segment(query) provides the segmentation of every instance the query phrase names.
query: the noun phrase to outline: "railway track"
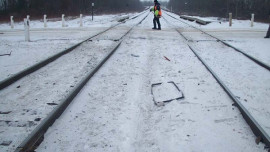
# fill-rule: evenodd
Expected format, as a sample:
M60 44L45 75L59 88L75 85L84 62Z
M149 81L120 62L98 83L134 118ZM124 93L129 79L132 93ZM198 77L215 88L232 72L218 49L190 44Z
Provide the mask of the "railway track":
M105 30L98 33L76 44L56 54L51 56L44 60L37 63L36 64L13 75L0 82L0 90L1 90L5 88L22 78L29 74L34 72L50 63L54 61L60 57L72 51L76 48L83 44L83 43L88 41L89 40L94 38L110 30L124 23L124 22L120 22L120 23L114 25L110 27ZM127 21L135 19L140 16L147 11L145 11L125 21L126 22Z
M206 60L204 60L202 56L200 56L198 52L192 44L193 41L187 38L182 32L178 30L176 26L175 25L175 30L185 39L190 49L202 63L206 68L209 71L219 84L233 101L235 106L239 109L243 117L257 138L256 139L256 143L262 142L266 144L266 148L270 148L270 139L269 135L256 119L253 116L241 102L239 99L229 88L215 72L207 63ZM256 59L236 48L230 45L223 40L221 40L197 28L170 15L166 13L168 16L179 21L180 21L185 24L200 31L209 36L228 46L241 53L262 67L268 70L269 72L269 66ZM169 21L164 18L165 21L170 24Z
M206 32L201 29L198 28L183 21L167 13L165 14L187 25L192 28L197 30L213 38L219 42L220 42L229 47L242 54L257 64L266 69L269 71L270 71L270 65L269 65L252 56L237 48L232 45L231 45L224 40L217 38L217 37L210 34ZM194 41L192 40L191 40L186 37L182 34L183 37L188 41Z
M162 21L163 31L154 31L150 29L152 20L152 16L148 16L141 26L133 30L131 34L125 40L117 52L95 76L91 79L72 103L47 132L44 140L36 151L128 151L179 151L180 148L183 151L263 151L264 144L257 145L253 142L254 136L238 110L232 106L232 102L212 76L190 50L183 39L179 37L177 32ZM151 93L151 84L158 82L166 82L172 79L185 94L185 98L180 100L175 100L165 104L165 106L159 107L154 104Z
M26 126L30 127L31 128L25 130L28 131L28 135L30 132L30 130L34 130L28 137L28 138L23 141L19 147L17 147L16 151L26 151L35 149L36 147L43 139L44 134L46 131L61 114L65 109L68 105L75 97L80 91L88 81L101 66L105 63L107 59L109 59L112 54L116 51L121 44L123 40L132 30L137 24L130 23L128 24L133 24L132 28L128 28L125 26L119 27L110 32L102 34L97 37L93 38L90 39L80 46L78 47L73 51L72 51L70 56L75 56L76 60L74 60L82 63L75 64L73 68L71 67L64 69L64 71L69 70L73 71L81 66L83 67L83 63L87 62L87 64L97 62L99 62L99 64L90 64L89 66L85 66L91 70L85 70L84 68L80 71L88 71L83 74L84 75L79 76L75 75L73 79L67 77L58 77L61 79L67 79L67 81L50 81L48 82L45 78L44 85L38 86L33 85L38 82L39 81L34 81L36 83L31 82L31 81L36 79L37 80L41 77L51 77L51 75L46 75L47 72L48 74L48 69L46 72L41 70L48 66L45 66L45 67L30 75L28 76L30 77L28 81L25 80L28 78L23 78L17 82L16 82L9 87L3 90L6 95L14 93L15 96L20 93L23 89L25 89L26 84L29 83L28 85L37 90L36 97L40 97L42 93L42 92L38 92L39 88L46 87L51 86L49 87L56 86L58 87L58 89L49 88L43 92L48 91L48 94L42 95L44 101L45 99L48 101L46 98L52 98L48 100L55 100L52 102L46 103L44 104L49 106L43 106L37 107L37 111L32 110L31 105L28 106L30 107L24 106L28 108L22 110L21 112L23 112L26 117L29 117L29 120L22 122L23 121L11 120L6 124L5 124L6 122L4 121L0 122L1 125L11 125L9 128L21 126L21 127ZM155 119L151 119L151 120L144 118L140 118L138 119L143 119L144 124L138 124L139 126L138 127L140 131L145 130L149 130L149 126L148 125L152 126L153 128L158 126L159 122L162 121L158 119L160 121L155 121ZM163 116L168 118L168 120L174 115L173 110L167 114L165 113L169 111L164 108L164 110L159 109L161 113L162 111L162 118L164 117ZM142 144L142 146L144 142L149 145L155 147L155 145L153 145L153 141L149 140L149 141L152 141L148 143L148 142L149 137L144 137L144 134L140 134L139 136L142 140L143 138ZM50 97L50 93L54 94L53 93L53 92L58 91L59 88L61 89L65 89L67 87L72 89L63 90L61 91L65 93L58 94L58 98L54 98L57 96ZM30 99L22 99L24 98L28 95L29 91L24 92L24 93L17 97L18 100L19 98L21 102L26 101ZM153 110L151 107L150 109L140 111L144 114L141 115L152 116L147 112L151 111L153 112L157 109ZM43 113L39 113L39 110L43 108L49 108L52 112L46 113L48 114ZM60 62L58 65L54 67L49 64L47 65L52 68L51 73L55 70L62 70L62 67L59 68ZM236 100L238 100L230 91L230 89L228 92L225 90L229 88L223 87L224 89L228 94L231 98L236 98ZM8 109L1 114L6 115L11 114L15 111L12 111ZM69 64L73 63L73 62L72 58L66 58L63 63L68 62L69 62ZM166 67L166 64L162 64L161 67L156 66L150 68L158 69ZM83 56L76 56L75 54L74 52L78 51L79 49L80 51L76 53L77 54L82 52ZM262 138L262 136L258 136L258 141L265 141L265 138ZM220 85L224 85L218 81L221 80L217 77L215 77L216 75L212 73L212 75L216 78ZM147 16L147 15L144 17L138 17L142 20L138 23L139 25ZM140 35L134 38L138 39L144 39L144 37ZM98 113L103 113L105 112L101 110L103 109L96 109ZM112 108L117 108L118 105L123 106L119 103L116 103L115 107L113 106ZM12 91L5 91L5 90L11 88L15 89ZM214 71L210 69L210 67L205 64L205 66L209 68L208 70L213 72ZM60 86L57 85L67 83L67 85L65 86ZM221 120L215 120L216 122L225 121L227 121L223 119ZM195 50L189 45L190 48L197 55ZM91 58L91 62L88 63L89 60L85 59L86 58ZM174 74L173 71L168 71L165 73L170 72L168 73ZM148 73L147 77L151 77L151 74ZM98 48L102 48L102 49L94 51L94 50ZM101 56L100 52L102 52L102 54L106 54L105 56L103 55ZM23 118L17 115L18 119L19 119ZM152 59L152 54L151 56L147 59ZM148 79L147 81L145 79L147 86L148 84ZM141 103L142 104L146 101L142 100ZM155 115L153 116L155 117L159 117L161 116ZM9 140L4 143L9 144ZM72 73L78 73L80 72L76 71ZM37 99L33 98L29 100L35 100ZM175 122L176 124L180 123L181 125L181 122ZM162 41L157 40L158 42L162 43ZM135 62L136 60L136 55L134 58ZM38 99L39 103L42 99ZM241 108L240 110L242 113L247 111L241 111ZM92 55L87 53L92 52ZM106 78L110 81L111 81L110 78ZM240 106L237 103L236 104L236 106ZM54 90L53 91L49 91L50 89ZM172 75L169 75L170 79ZM71 80L74 83L70 83ZM128 84L122 84L125 86ZM11 101L15 99L13 99L8 100ZM18 112L18 114L23 114L19 112ZM0 130L0 133L2 133L2 130ZM165 46L163 49L166 50ZM179 117L178 117L174 119L181 118ZM174 32L176 36L177 33ZM0 98L1 96L1 91L0 93ZM231 119L227 119L230 121L231 121ZM143 149L139 148L141 150L145 150ZM87 46L91 46L92 47L87 47ZM184 64L188 64L186 63L181 63ZM40 116L44 116L45 117L40 117ZM167 122L170 123L174 123L172 122ZM189 44L189 40L187 43ZM68 54L65 56L69 56ZM204 63L202 59L201 61ZM134 65L135 67L138 65ZM13 91L15 90L19 90L17 91ZM185 105L181 105L181 107L183 106ZM180 127L178 126L178 128L182 128ZM147 135L149 132L147 131ZM180 33L182 32L177 31ZM136 63L139 64L140 62ZM147 105L150 107L152 106ZM181 110L185 111L184 109ZM105 118L104 123L106 120ZM144 42L143 45L145 45ZM154 50L152 47L151 50L153 49ZM65 65L63 64L62 64L60 65ZM140 69L138 68L137 68L135 69ZM34 74L37 73L38 72L38 74ZM102 107L101 107L99 108L104 108ZM228 109L230 109L229 106ZM176 110L179 111L179 110L180 109ZM110 119L115 119L113 118L112 118ZM125 121L130 121L128 120L127 120ZM95 126L94 123L93 126ZM35 127L35 129L32 128ZM168 131L166 130L165 130L163 131ZM155 54L156 55L159 53ZM3 98L3 93L2 96ZM37 123L40 122L39 124ZM161 130L163 129L162 127Z
M42 141L43 135L51 124L57 119L81 89L86 83L110 57L118 48L125 37L135 26L139 24L147 17L149 13L144 12L134 17L121 26L117 26L118 24L96 35L91 37L84 41L44 61L43 61L18 75L6 88L1 90L0 97L2 99L0 109L1 113L0 128L1 146L0 144L1 151L12 151L16 149L16 151L31 151L35 148L36 144ZM116 35L112 33L117 33Z

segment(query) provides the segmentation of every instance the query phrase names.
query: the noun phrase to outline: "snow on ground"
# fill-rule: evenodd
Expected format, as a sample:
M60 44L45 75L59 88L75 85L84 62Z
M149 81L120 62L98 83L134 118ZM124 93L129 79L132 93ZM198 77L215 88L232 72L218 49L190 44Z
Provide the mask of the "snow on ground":
M124 16L131 16L137 13L128 13L130 14L126 14L108 15L104 15L94 16L94 20L92 22L92 16L83 16L83 26L86 27L105 27L109 26L113 24L120 18ZM80 25L80 21L79 16L75 17L66 17L65 19L65 23L66 27L64 28L72 28L79 27ZM51 18L47 17L47 28L62 28L62 22L61 17L59 18L55 18L49 19ZM30 27L33 28L44 28L44 26L43 17L42 20L31 20L31 17L30 19ZM24 25L23 21L17 21L15 17L14 19L15 21L14 25L14 29L20 29L20 30L24 29ZM5 24L0 24L0 29L3 30L11 30L10 23L3 23Z
M0 92L1 103L0 104L0 111L4 112L7 111L11 111L10 114L1 116L0 132L1 130L0 138L5 141L12 141L11 146L0 146L0 151L13 151L44 118L61 102L63 98L67 96L72 90L90 70L94 68L96 65L112 47L115 44L111 41L106 40L102 40L98 42L88 42L79 47L75 50L43 68L18 81ZM19 122L29 127L27 128L21 128L15 123L14 125L6 124L5 121L15 122ZM29 126L27 122L32 122Z
M254 25L255 26L251 27L251 21L249 20L241 20L233 19L232 21L232 25L233 26L229 27L229 21L223 18L212 17L208 17L190 16L193 17L207 21L211 21L212 22L206 25L200 25L194 22L193 23L192 22L185 20L189 23L191 23L196 26L200 27L204 29L219 29L221 28L225 30L225 29L230 30L238 30L242 29L251 30L264 30L264 31L268 29L268 24L258 22L257 23L255 19ZM171 15L175 15L174 16L179 18L180 17L172 13L168 13Z
M47 132L43 143L38 147L37 151L151 151L206 151L213 152L266 151L263 144L256 145L254 135L237 108L233 106L231 100L192 52L176 31L161 18L162 31L152 31L152 15L149 15L144 22L131 33L112 57L88 83L63 114ZM47 103L58 104L99 60L115 45L114 40L120 38L121 34L143 17L143 16L127 23L84 44L71 53L63 56L61 59L22 79L0 92L1 105L0 110L12 110L12 116L1 116L0 125L0 142L10 140L14 141L9 148L0 145L1 151L13 151L16 147L55 106ZM210 38L191 28L169 17L167 19L172 23L180 26L180 30L188 37L199 41L197 47L200 53L246 106L254 113L263 116L255 118L266 120L263 124L266 129L269 121L268 109L262 107L269 107L267 100L269 96L269 74L232 50L219 45ZM0 57L1 73L1 80L39 61L112 25L116 24L115 20L111 23L110 16L104 16L105 22L101 16L100 20L88 27L78 28L78 20L70 21L67 28L60 28L61 22L55 23L55 27L44 29L42 23L38 21L30 26L39 25L31 31L32 42L24 42L23 31L19 29L10 30L6 24L0 28L0 45L2 53L7 53L12 49L12 55ZM153 101L154 97L151 93L151 84L168 82L173 80L185 95L184 99L171 101L160 107L156 106ZM223 27L203 29L217 34L229 42L234 42L230 34L243 38L243 45L254 40L260 41L259 36L264 34L264 28L252 29L248 27L240 28L226 28L224 22ZM268 43L261 42L259 47L254 43L249 43L255 48L248 50L254 54L258 53L258 59L268 55L266 51L260 52L260 48L268 48ZM253 32L257 34L251 38L244 36L247 32L251 37ZM26 129L18 125L28 125L32 127ZM259 99L260 105L255 105L253 101ZM13 120L8 125L2 120ZM161 92L160 94L172 95L171 93ZM227 66L234 65L232 70ZM241 49L242 44L237 43ZM256 77L262 79L255 81ZM37 121L37 117L42 119Z
M86 42L71 52L65 55L37 71L21 79L10 86L0 91L0 112L6 112L10 111L10 113L5 115L1 115L0 124L0 144L3 142L11 142L10 146L4 146L0 145L0 151L14 151L15 149L27 136L48 114L56 106L61 102L64 97L66 97L88 72L93 69L102 58L118 43L112 40L119 39L129 28L125 27L132 23L134 24L140 21L144 15L142 15L134 20L127 21L128 25L123 25L113 28L114 32L109 31L99 36L99 37Z
M220 43L213 41L214 39L208 36L201 37L202 33L197 31L197 33L189 29L193 29L178 21L174 21L174 25L181 26L182 33L186 36L191 40L198 40L198 41L194 41L190 44L195 47L198 52L203 58L207 63L218 75L238 98L241 102L264 129L270 135L270 112L269 108L270 102L267 100L270 96L270 75L269 71L255 63L240 53ZM259 43L263 46L259 46L259 48L263 48L270 47L269 43ZM234 33L234 36L238 34L242 37L241 33ZM255 48L257 44L253 42L252 44ZM264 55L262 51L260 55ZM256 39L252 36L249 36L254 39ZM199 41L197 38L201 38ZM269 54L269 50L267 54L265 55ZM266 39L266 41L270 40Z
M87 28L83 29L70 29L68 30L54 29L46 31L43 30L39 31L31 31L31 42L24 42L24 32L8 32L0 36L1 41L0 42L0 53L4 54L12 52L10 56L0 56L1 71L0 69L1 74L0 79L1 81L25 69L26 68L31 66L43 60L76 44L90 36L95 34L100 31L104 30L104 28L92 28L88 29ZM72 37L69 36L72 35Z
M200 25L196 23L185 20L182 20L185 22L201 29L223 40L226 40L226 42L238 48L244 52L248 54L269 65L270 65L270 52L269 50L270 46L270 42L269 44L270 39L266 39L264 38L267 32L269 25L264 23L254 22L254 26L252 28L250 25L250 21L248 20L233 20L233 24L231 28L229 25L228 21L223 21L213 17L207 18L202 18L201 16L200 20L201 19L211 20L215 22L205 25ZM192 34L196 34L197 35L192 38L196 40L202 37L201 36L197 36L200 32L199 33L195 30L186 26L183 25L183 29L186 29L183 31L188 31L189 35L188 36ZM179 16L172 13L168 13L178 18L179 18ZM189 32L191 31L195 32L193 33Z
M266 151L263 144L256 145L254 141L255 137L238 110L232 106L232 102L208 71L204 67L191 51L177 32L172 29L165 21L161 19L163 31L155 31L151 30L152 24L152 16L150 15L143 23L130 34L117 51L88 83L62 115L48 131L45 135L45 139L37 149L38 152L53 151L151 151L168 151L172 152L177 151L205 151L214 152L218 151L222 152L257 151ZM155 105L151 93L151 83L174 81L185 95L185 99L179 100L175 100L160 107ZM166 60L166 56L170 61Z
M118 23L116 20L124 14L117 15L111 15L95 16L94 21L90 21L90 16L84 17L84 27L78 27L79 23L77 26L78 19L70 20L65 23L70 26L61 29L61 21L48 21L48 28L43 28L43 23L39 21L31 21L31 27L30 36L31 42L24 42L24 34L22 22L15 24L15 29L10 29L9 24L0 24L0 54L6 54L11 52L11 56L0 56L0 66L1 64L0 73L0 81L4 80L12 75L17 73L28 67L32 66L36 63L41 61L78 43L100 32L109 27ZM129 14L131 17L139 13Z
M216 31L214 32L210 31L209 33L218 37L224 40L227 40L227 44L228 43L246 53L265 63L269 66L270 66L270 53L269 48L270 50L270 44L269 39L265 39L266 32L265 31L259 32L253 31L255 32L245 31L236 31L232 33L226 32L222 32Z

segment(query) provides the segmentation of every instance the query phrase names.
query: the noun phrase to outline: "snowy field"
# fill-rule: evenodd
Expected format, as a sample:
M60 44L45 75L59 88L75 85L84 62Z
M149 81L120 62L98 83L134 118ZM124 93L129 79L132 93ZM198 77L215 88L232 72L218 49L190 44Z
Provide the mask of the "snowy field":
M191 43L212 68L233 92L270 135L270 104L268 100L270 96L270 75L268 71L258 66L242 55L219 43L186 25L164 14L169 23L161 18L162 31L152 31L152 15L148 16L143 22L128 34L117 51L85 86L63 114L47 132L43 141L36 151L40 152L57 151L71 152L76 151L106 151L110 152L125 151L177 152L181 151L194 152L229 152L267 152L263 143L256 144L254 135L237 108L232 106L233 102L188 47L186 41L172 28L177 27L187 37L195 41ZM129 28L141 20L146 14L145 12L141 17L127 22L85 43L69 54L65 55L58 60L20 80L9 87L0 91L0 111L11 111L12 116L0 115L0 143L6 141L14 141L8 146L0 146L0 151L13 151L18 145L34 128L40 122L34 121L41 117L41 122L46 116L72 89L116 44L115 39L119 39ZM43 28L42 21L31 21L31 42L24 42L24 34L22 23L15 23L15 29L10 29L8 24L0 24L0 55L12 52L10 56L0 56L0 81L85 39L118 23L116 19L126 14L97 16L93 23L90 17L84 17L84 27L79 27L79 19L67 20L68 27L62 28L61 21L48 22L48 28ZM263 61L270 64L269 39L264 39L268 24L255 23L254 27L249 27L248 21L242 21L234 20L233 27L229 27L227 22L219 23L215 18L211 18L214 22L204 26L186 21L188 23L198 27L226 41L234 46ZM166 92L169 88L164 88L151 94L152 84L161 83L165 84L170 81L174 81L184 95L184 99L176 100L167 103L163 106L156 106L153 101L154 97L164 100L178 97L177 91ZM33 126L25 129L17 124L27 124ZM5 124L5 120L15 122L9 126ZM133 16L139 13L127 15Z

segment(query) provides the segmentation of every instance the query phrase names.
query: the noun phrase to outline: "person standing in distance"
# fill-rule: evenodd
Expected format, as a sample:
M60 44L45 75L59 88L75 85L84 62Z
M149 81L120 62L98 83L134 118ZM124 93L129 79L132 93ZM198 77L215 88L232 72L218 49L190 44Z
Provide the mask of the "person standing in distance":
M153 23L154 27L152 29L162 30L161 29L161 25L159 19L161 17L162 13L161 12L160 3L156 0L154 0L154 4L155 4L153 8L150 9L150 13L152 10L154 12L154 16ZM158 28L156 28L156 24L158 24Z

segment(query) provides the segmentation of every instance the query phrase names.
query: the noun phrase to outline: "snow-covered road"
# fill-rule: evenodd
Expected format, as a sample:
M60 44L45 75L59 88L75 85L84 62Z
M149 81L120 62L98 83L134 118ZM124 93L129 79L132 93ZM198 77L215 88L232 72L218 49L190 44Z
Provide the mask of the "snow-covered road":
M255 145L255 138L249 127L244 120L238 109L232 106L232 101L187 46L185 40L180 37L179 34L161 19L163 31L155 31L151 30L152 24L152 16L149 16L140 27L136 28L122 44L118 50L104 66L88 83L63 114L48 131L42 144L38 147L37 151L140 151L211 151L231 152L246 151L264 151L264 144ZM175 100L160 107L155 105L151 93L151 84L161 82L165 83L169 81L174 81L184 94L185 98L181 100Z

